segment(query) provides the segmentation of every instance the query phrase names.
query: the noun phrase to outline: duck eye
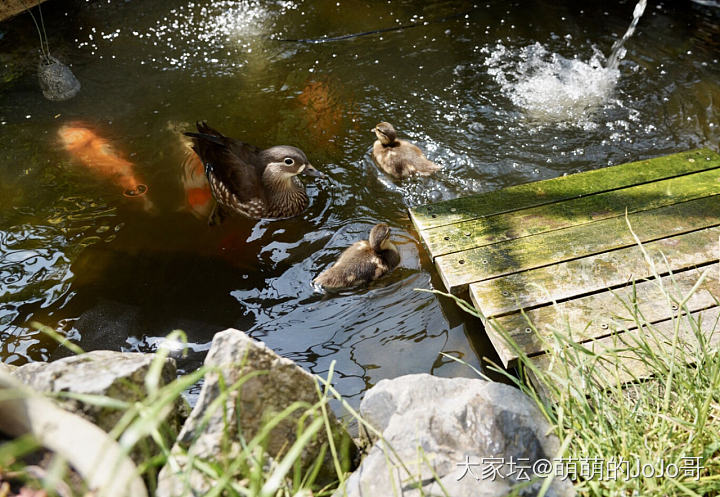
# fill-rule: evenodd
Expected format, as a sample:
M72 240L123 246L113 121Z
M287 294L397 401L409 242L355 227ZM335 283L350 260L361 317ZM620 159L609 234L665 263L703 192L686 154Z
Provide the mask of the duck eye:
M288 165L292 165L294 164L294 160L290 158L285 158L284 161L285 164Z

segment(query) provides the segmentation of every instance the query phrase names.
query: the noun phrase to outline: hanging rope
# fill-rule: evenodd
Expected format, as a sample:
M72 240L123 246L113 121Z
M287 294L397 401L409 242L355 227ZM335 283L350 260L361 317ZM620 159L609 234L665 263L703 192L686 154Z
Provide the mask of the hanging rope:
M29 13L35 25L40 41L40 62L38 66L38 77L40 86L44 96L49 100L56 101L60 101L67 100L75 96L79 92L81 85L79 81L67 66L50 54L49 43L45 28L41 5L38 6L40 20L39 24L31 9L27 7L23 0L21 0L21 3Z

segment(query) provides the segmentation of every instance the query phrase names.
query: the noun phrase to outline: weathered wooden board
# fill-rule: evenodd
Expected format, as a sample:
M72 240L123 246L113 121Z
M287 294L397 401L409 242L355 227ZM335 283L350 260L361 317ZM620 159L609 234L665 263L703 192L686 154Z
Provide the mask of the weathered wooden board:
M2 0L0 3L0 21L4 20L20 13L45 1L46 0Z
M513 274L503 278L476 283L470 286L470 295L474 304L488 318L573 298L638 281L652 276L652 271L638 246L632 246L620 250L560 263L526 272ZM678 236L666 238L645 244L643 248L655 265L657 272L661 275L717 261L720 228L714 227Z
M628 218L618 217L498 243L442 256L435 259L436 265L448 290L453 293L462 293L472 283L568 260L580 258L629 246L636 243L628 226L629 222L640 241L647 242L668 236L689 232L720 224L720 196L711 196L628 215Z
M532 359L535 366L542 371L551 374L557 374L566 381L581 385L583 380L577 368L586 368L599 384L608 386L648 378L655 368L649 366L654 359L651 353L657 353L669 357L673 355L673 343L676 321L668 320L653 325L652 331L646 327L592 341L582 345L593 354L573 354L573 358L578 359L570 363L561 363L553 361L550 355L544 354ZM720 318L720 307L715 307L690 314L699 324L706 346L712 347L720 344L720 333L717 332ZM699 341L695 331L686 317L681 316L678 321L678 345L691 351L699 348ZM652 346L650 353L637 345L640 343L640 333L644 342ZM688 358L696 357L696 354L684 354L675 352L678 361ZM615 360L619 356L623 361Z
M514 362L518 357L514 348L507 343L501 334L496 331L496 327L504 330L526 355L531 356L542 353L554 344L556 333L569 338L578 343L607 336L613 333L631 330L637 328L637 317L643 322L653 323L669 319L677 312L677 303L682 302L706 271L705 278L685 304L687 311L694 312L717 306L720 293L720 264L715 263L698 269L692 269L663 277L659 282L655 279L643 281L623 287L529 310L524 313L518 312L489 320L486 330L505 367ZM675 301L668 301L666 295L672 296Z
M720 167L720 155L707 149L692 151L585 172L537 182L523 184L481 194L412 208L409 213L418 231L526 208L596 193L617 189L713 168Z
M668 337L679 311L716 320L720 311L720 155L705 149L507 188L498 191L411 209L411 216L448 290L459 295L468 289L471 300L482 316L489 337L506 367L521 354L529 355L542 370L556 368L546 351L571 343L573 353L586 346L591 352L582 356L608 364L606 381L628 381L649 373L643 358L628 350L636 337L646 336L648 324L657 328L660 338L647 353L651 358L656 350L668 352ZM681 329L681 336L689 341L695 338L690 327ZM619 344L626 349L620 356L611 353ZM676 307L693 290L681 310ZM720 342L720 332L712 337L713 343ZM670 301L660 285L675 297ZM695 286L702 273L706 278Z
M422 231L421 237L432 258L487 245L610 218L624 216L626 212L632 213L649 210L711 195L720 194L720 168L701 172L588 196L552 203L499 215L495 215Z

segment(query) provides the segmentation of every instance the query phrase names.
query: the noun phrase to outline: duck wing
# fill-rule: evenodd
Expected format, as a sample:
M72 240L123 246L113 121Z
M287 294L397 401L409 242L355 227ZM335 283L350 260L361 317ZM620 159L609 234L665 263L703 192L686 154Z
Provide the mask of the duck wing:
M193 139L193 148L202 161L214 196L220 204L242 212L246 211L248 206L262 207L265 203L265 197L261 181L261 175L257 172L262 170L258 155L261 150L254 146L241 141L223 135L203 122L197 124L198 133L185 133Z

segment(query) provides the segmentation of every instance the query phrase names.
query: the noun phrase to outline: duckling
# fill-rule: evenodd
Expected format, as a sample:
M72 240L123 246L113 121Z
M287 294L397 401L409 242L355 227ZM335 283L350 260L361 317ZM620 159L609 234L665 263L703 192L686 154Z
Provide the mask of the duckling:
M197 122L198 133L190 132L184 133L193 139L193 149L202 160L212 193L217 203L216 208L210 216L210 224L222 219L224 210L240 214L254 219L267 218L285 218L298 215L307 208L309 201L303 184L296 176L301 173L316 177L325 177L322 173L313 167L302 150L288 145L274 146L264 150L236 139L227 137L209 126L204 122Z
M390 229L388 225L383 222L373 227L370 233L369 240L363 240L355 243L345 250L334 264L319 275L313 282L327 288L347 288L367 283L377 279L394 269L400 262L399 252L389 239Z
M428 160L420 149L408 141L397 139L397 134L392 125L386 122L380 122L373 130L378 138L374 143L372 155L374 162L386 173L397 178L403 178L415 174L427 176L442 168L436 164Z

